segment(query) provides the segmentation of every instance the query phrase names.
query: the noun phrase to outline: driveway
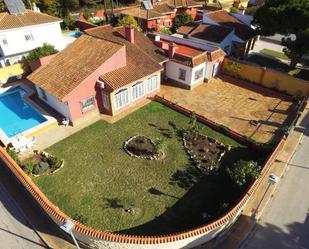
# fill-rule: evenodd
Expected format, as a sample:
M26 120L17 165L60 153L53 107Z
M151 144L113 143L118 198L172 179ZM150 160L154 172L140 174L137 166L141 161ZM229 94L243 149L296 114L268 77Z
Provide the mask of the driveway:
M0 183L0 238L0 248L13 249L40 249L47 248L43 244L38 236L31 228L15 202L13 201L1 182Z
M285 176L279 184L277 193L274 194L274 197L269 206L265 211L257 225L256 228L251 237L244 245L242 249L309 249L309 200L308 196L309 190L309 136L309 130L307 130L307 135L305 135L296 152L289 164L289 168Z
M162 84L160 93L158 95L215 122L224 125L241 134L262 143L271 141L279 130L288 123L288 117L293 110L294 104L284 95L263 87L228 77L221 76L210 80L208 83L200 85L192 90L188 90ZM256 126L250 124L250 120L256 120L260 123Z

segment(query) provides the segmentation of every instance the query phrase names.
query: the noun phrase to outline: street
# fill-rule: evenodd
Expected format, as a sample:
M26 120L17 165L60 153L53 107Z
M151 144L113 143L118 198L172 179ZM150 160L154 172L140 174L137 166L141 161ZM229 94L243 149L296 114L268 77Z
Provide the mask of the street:
M32 230L20 210L16 205L17 205L11 198L9 194L6 190L2 183L0 181L0 248L11 249L38 249L47 248L41 243L40 239L36 233Z
M261 218L249 238L243 244L242 249L309 249L309 200L308 196L309 190L309 134L308 129L289 164L289 168L284 177L280 182L272 200L270 201Z

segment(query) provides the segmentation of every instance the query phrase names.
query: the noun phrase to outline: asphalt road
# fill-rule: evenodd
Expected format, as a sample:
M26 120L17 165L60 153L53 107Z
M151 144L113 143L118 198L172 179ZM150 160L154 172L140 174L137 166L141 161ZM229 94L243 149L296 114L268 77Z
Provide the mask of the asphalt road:
M0 249L40 249L47 248L41 243L40 239L36 233L32 230L17 205L13 200L1 182L0 183Z
M288 170L285 176L281 180L272 200L271 200L269 204L253 232L241 248L244 249L309 249L309 136L308 138L309 132L306 134L290 162Z

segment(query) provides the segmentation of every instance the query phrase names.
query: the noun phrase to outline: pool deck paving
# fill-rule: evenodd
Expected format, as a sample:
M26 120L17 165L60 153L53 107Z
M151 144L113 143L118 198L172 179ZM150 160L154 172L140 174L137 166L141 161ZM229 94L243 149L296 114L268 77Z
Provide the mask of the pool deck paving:
M294 103L285 95L257 85L245 82L226 76L220 76L191 90L184 89L168 85L162 85L160 93L158 95L178 105L194 112L221 125L226 126L231 129L258 142L265 143L270 142L275 136L278 131L288 123L288 116L293 111ZM259 122L257 126L251 125L249 120L256 120Z

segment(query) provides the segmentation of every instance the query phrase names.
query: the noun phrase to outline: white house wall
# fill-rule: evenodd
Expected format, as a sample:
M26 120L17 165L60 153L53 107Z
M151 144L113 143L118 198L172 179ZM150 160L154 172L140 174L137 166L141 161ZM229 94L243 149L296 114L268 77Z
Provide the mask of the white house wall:
M172 61L168 61L166 64L166 77L167 77L173 80L177 81L186 85L191 86L192 78L192 68ZM186 70L186 76L185 80L183 80L179 79L179 69L183 69Z
M205 78L205 71L206 63L203 63L199 65L193 68L192 67L191 80L191 86L192 86L199 82ZM195 72L201 69L202 69L203 69L202 77L196 80L194 79L195 77Z
M50 106L52 108L65 117L70 119L70 113L68 105L63 102L62 102L53 96L46 92L45 92L47 99L47 100L43 98L42 92L38 86L34 86L36 87L36 90L40 99Z
M53 23L31 26L16 29L4 30L0 30L0 35L4 35L6 39L8 44L7 46L1 45L1 48L4 56L9 56L18 54L26 52L43 45L43 43L48 43L55 46L57 50L62 50L65 46L59 22ZM31 31L34 40L26 41L25 38L25 32Z

